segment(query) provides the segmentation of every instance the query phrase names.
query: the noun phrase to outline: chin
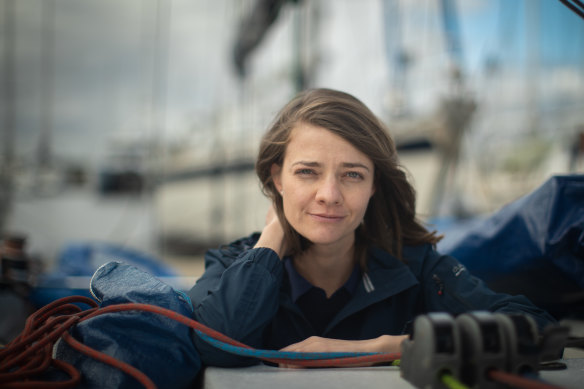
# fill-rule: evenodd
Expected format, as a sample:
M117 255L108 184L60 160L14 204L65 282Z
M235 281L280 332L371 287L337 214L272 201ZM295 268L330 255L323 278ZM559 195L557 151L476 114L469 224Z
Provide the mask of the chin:
M337 243L348 237L346 235L338 234L301 234L303 237L313 244L323 245L327 245Z

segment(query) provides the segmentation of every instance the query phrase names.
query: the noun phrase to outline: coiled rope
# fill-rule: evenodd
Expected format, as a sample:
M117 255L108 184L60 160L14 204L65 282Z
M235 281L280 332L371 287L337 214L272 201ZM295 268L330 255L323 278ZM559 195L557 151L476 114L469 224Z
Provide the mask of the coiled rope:
M0 385L4 388L73 388L81 382L81 373L71 364L53 358L52 351L57 341L61 339L74 349L88 356L118 369L131 376L148 389L153 389L157 387L148 376L131 365L84 345L70 335L69 330L77 324L103 314L130 311L148 312L164 316L194 329L203 340L225 351L239 355L257 358L271 363L293 365L305 367L340 367L371 363L392 362L400 359L400 353L354 353L348 352L314 353L290 352L256 349L228 337L190 318L168 309L148 304L134 303L118 304L100 308L94 300L83 296L71 296L54 301L29 316L21 334L0 351ZM63 381L43 381L39 377L51 367L67 373L70 379ZM89 309L83 310L75 303L88 305Z

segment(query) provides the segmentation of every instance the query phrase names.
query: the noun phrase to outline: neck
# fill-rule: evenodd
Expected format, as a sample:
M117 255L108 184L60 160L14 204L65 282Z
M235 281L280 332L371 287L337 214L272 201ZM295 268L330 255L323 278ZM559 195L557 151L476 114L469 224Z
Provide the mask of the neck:
M299 274L300 274L313 285L322 289L326 292L327 297L329 297L342 287L349 278L354 268L354 242L343 247L333 247L313 245L304 253L294 258L294 265Z

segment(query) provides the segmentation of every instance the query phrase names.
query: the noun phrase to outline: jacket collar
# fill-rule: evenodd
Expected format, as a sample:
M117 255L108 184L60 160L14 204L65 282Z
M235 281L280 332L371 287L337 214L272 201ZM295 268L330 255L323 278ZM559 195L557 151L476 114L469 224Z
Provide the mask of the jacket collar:
M314 286L301 275L297 271L294 266L292 258L286 256L283 260L289 282L292 301L295 302L304 294ZM354 295L358 285L360 283L361 273L357 264L355 266L349 278L341 288L343 288L353 296Z
M363 273L360 281L355 290L353 297L343 309L334 317L325 330L325 334L340 322L349 316L366 308L371 305L396 295L420 283L411 270L409 266L390 254L378 248L371 248L368 253L368 267L367 272ZM280 298L281 304L289 310L303 317L302 313L298 307L293 303L292 298L289 292L284 292L290 288L288 277L284 277L283 281L286 285L281 291Z
M368 267L367 272L363 273L361 281L358 286L353 297L349 302L333 319L329 324L325 332L347 317L371 305L396 295L405 290L419 284L419 282L408 266L395 257L380 249L372 248L368 254Z

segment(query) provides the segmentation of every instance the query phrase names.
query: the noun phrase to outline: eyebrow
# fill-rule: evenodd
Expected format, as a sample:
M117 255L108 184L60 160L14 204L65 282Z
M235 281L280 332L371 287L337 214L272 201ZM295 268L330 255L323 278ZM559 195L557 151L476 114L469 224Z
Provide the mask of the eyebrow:
M367 166L361 163L355 162L345 162L341 165L346 168L362 168L368 171L371 170ZM318 162L308 161L297 161L290 166L293 167L297 165L301 165L311 167L319 167L322 165Z

